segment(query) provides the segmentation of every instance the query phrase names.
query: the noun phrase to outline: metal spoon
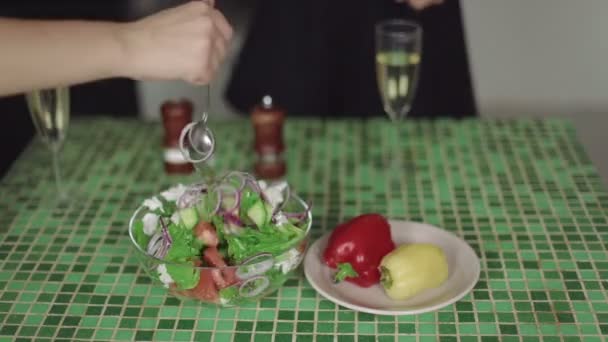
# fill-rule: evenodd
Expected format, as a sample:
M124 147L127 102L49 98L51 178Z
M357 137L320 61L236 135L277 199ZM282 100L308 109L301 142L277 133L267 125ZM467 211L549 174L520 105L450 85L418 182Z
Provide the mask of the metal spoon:
M192 163L199 173L202 173L208 181L213 179L213 173L210 168L204 166L211 158L215 150L215 138L213 133L207 124L210 102L209 86L207 86L206 99L203 106L203 113L200 120L192 122L184 127L180 135L179 146L182 153L187 161Z

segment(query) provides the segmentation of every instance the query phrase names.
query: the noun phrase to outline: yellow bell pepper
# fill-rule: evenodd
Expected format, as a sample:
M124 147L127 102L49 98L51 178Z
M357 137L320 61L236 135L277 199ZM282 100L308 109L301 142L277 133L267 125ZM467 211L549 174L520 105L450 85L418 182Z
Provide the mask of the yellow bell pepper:
M410 298L428 289L435 288L441 285L448 278L448 264L444 253L442 249L434 245L421 243L422 244L411 244L401 245L383 258L379 267L381 274L381 283L387 295L391 298L397 300L402 300Z

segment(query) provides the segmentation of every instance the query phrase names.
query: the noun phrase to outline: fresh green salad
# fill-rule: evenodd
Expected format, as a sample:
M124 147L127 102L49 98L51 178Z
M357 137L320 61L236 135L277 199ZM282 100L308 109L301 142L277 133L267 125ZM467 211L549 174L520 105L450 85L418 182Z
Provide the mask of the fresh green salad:
M311 222L310 206L291 193L286 183L266 184L245 173L233 172L212 186L196 185L186 187L180 184L144 201L140 213L135 216L131 229L131 236L141 251L157 261L149 273L177 295L225 304L235 304L240 300L257 296L276 289L285 281L288 273L300 265L306 245L308 230Z

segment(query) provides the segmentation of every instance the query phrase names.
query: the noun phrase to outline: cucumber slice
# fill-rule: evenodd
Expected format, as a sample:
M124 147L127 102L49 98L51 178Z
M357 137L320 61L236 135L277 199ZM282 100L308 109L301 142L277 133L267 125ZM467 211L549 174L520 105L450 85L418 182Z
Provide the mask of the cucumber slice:
M187 208L179 211L179 214L182 222L187 229L192 229L198 222L198 217L197 210L194 208Z
M219 294L220 300L223 305L232 306L237 304L240 298L239 295L239 288L236 286L230 286L219 290Z
M206 203L203 199L202 201L199 202L195 207L196 212L198 213L202 220L208 221L209 217L208 210Z
M266 222L268 214L266 207L263 201L260 200L255 202L247 212L247 216L251 219L256 226L259 227L263 226Z
M236 204L236 197L233 195L227 196L229 195L225 195L222 200L222 206L225 210L229 210L235 208Z

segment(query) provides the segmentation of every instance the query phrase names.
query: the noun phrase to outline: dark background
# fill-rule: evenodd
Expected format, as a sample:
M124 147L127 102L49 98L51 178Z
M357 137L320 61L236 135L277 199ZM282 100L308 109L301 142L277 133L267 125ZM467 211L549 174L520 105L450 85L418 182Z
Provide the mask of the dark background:
M60 19L88 19L122 21L141 15L141 13L134 13L131 2L124 0L88 1L70 0L1 0L0 5L0 16L6 17ZM72 116L79 116L103 113L110 115L121 116L134 115L138 112L134 81L116 79L96 82L74 86L71 90ZM25 103L24 96L0 97L0 113L11 128L5 127L4 131L0 138L0 176L4 174L22 150L34 135L34 127Z

